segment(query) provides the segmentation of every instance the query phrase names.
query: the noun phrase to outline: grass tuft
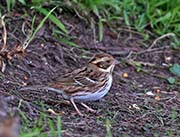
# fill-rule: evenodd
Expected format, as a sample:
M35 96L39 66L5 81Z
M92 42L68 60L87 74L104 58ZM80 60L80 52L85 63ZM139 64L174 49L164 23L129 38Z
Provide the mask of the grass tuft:
M103 25L105 21L109 23L113 20L119 21L122 17L123 21L122 23L130 28L134 28L145 36L147 31L147 30L157 34L158 35L163 35L169 33L173 33L180 37L180 23L179 25L180 19L180 0L166 0L162 1L156 0L147 1L141 0L134 1L130 0L100 0L75 0L61 1L53 0L55 1L43 0L33 0L29 2L25 2L24 0L17 0L9 1L11 0L6 0L7 11L9 12L18 3L29 8L30 7L39 7L34 9L45 15L49 14L48 13L48 9L45 8L45 6L52 7L57 6L55 7L62 8L65 12L67 8L69 11L73 11L82 19L93 20L88 18L94 18L94 14L98 19L97 24L99 28L99 41L103 40ZM48 18L55 24L65 33L68 33L65 27L55 16L51 14Z
M59 116L57 116L57 120L53 120L53 119L48 117L45 113L41 112L40 115L33 120L28 119L26 115L22 112L20 110L20 115L22 118L22 122L21 122L23 126L21 127L20 136L21 137L33 137L37 136L42 137L50 137L48 136L56 137L60 137L61 135L61 117ZM53 121L57 121L56 123Z

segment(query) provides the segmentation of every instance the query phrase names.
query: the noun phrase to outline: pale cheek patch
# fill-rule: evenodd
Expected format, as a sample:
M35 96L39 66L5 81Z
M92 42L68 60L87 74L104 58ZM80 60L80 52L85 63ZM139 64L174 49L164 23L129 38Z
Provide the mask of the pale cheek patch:
M101 58L96 60L91 63L96 64L98 64L96 63L103 62L109 60L109 58L107 57L103 57L105 58Z
M109 72L113 71L114 67L114 65L112 66L108 67L110 68L105 69L99 68L100 71L105 72Z

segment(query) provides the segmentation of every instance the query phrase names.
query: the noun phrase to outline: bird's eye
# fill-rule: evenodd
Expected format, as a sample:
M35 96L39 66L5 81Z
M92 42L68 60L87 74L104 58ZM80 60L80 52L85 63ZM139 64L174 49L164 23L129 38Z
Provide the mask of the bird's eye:
M108 63L110 63L110 60L105 61Z

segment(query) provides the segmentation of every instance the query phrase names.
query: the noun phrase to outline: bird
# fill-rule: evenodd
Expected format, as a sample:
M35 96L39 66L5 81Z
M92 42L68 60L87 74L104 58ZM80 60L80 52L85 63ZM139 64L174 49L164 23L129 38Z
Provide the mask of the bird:
M73 71L62 76L58 77L51 82L46 85L48 86L23 87L19 90L32 90L43 89L61 94L63 98L68 100L71 102L75 109L77 113L81 116L83 116L83 115L78 108L76 104L77 102L84 106L88 111L93 112L97 112L84 103L94 101L96 101L100 99L106 95L110 89L112 85L113 78L112 77L112 73L116 64L118 62L112 55L104 53L97 53L90 59L86 65L81 68L73 70Z

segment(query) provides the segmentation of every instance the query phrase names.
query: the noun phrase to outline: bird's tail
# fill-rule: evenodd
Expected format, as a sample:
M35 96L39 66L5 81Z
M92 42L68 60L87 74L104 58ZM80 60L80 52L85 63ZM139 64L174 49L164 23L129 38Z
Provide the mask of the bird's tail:
M23 87L18 90L20 91L33 90L42 90L51 91L62 94L64 92L61 90L50 87L42 85L36 85L38 86L33 86Z

